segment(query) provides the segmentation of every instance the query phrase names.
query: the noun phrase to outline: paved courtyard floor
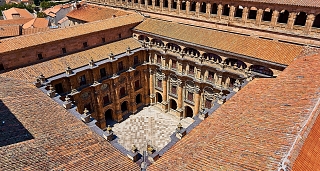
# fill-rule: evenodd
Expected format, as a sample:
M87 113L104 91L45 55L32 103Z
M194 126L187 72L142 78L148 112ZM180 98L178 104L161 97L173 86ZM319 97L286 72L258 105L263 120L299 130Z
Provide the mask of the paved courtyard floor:
M184 128L188 127L194 120L191 118L186 118L180 121L180 118L171 114L162 112L161 110L154 106L146 107L138 113L134 115L132 115L126 120L120 123L114 125L113 130L115 134L119 139L118 143L128 150L131 150L133 143L137 147L139 151L146 150L147 143L154 147L158 151L164 147L171 141L170 136L174 133L177 126L180 122Z

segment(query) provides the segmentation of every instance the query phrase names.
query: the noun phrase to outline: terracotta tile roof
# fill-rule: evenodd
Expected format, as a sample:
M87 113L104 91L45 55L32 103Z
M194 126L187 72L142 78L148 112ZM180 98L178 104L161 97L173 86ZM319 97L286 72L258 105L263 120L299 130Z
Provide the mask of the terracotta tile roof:
M14 25L10 26L0 26L0 38L2 38L16 36L20 35L20 26L18 25Z
M82 35L96 32L122 26L141 22L144 18L138 14L132 14L118 17L95 22L88 23L80 25L72 26L67 28L61 29L56 29L45 32L35 34L20 36L16 38L3 39L0 44L0 53L2 53L29 47L38 45L51 42L70 38Z
M141 46L141 45L138 41L132 38L128 38L123 40L93 48L88 50L72 54L59 58L54 59L44 62L21 68L1 74L2 77L9 77L24 80L30 82L34 82L36 77L42 73L46 78L59 74L64 73L67 65L74 69L83 66L88 65L91 58L95 61L99 61L107 58L111 51L115 55L125 52L129 45L132 50Z
M279 4L288 5L302 6L311 7L320 7L320 0L238 0L240 1L244 1L263 3Z
M84 6L79 7L81 8L75 9L67 14L67 17L75 19L80 20L87 22L89 22L101 20L109 18L113 18L114 15L116 17L126 15L131 13L118 9L114 9L106 7L89 5L86 5Z
M60 24L68 20L68 17L66 17L62 18L62 19L58 21L58 24Z
M33 18L32 14L25 9L15 8L10 8L10 9L3 11L2 10L5 19L7 20L10 19L25 18Z
M77 119L70 113L51 99L45 94L31 84L12 79L0 77L1 86L0 89L0 114L1 122L0 127L1 133L0 144L6 144L1 141L11 141L11 145L7 145L0 147L0 156L1 170L89 170L94 168L94 170L139 170L138 165L122 154L109 143L97 134L92 132L89 127ZM19 125L19 129L6 129L13 126Z
M277 170L287 156L288 162L288 168L292 167L293 162L297 156L298 149L294 148L290 151L291 147L299 146L303 141L295 141L305 135L312 125L308 124L304 124L316 119L317 112L313 112L312 108L318 108L319 92L320 80L315 78L320 77L320 55L300 58L292 62L277 78L271 79L255 79L247 85L205 120L201 123L164 154L160 159L153 164L148 170ZM319 152L318 147L314 151L310 151L310 155L315 154L311 158L318 161ZM320 140L316 140L314 147ZM319 135L312 137L319 138ZM316 166L319 164L312 164Z
M21 18L19 19L14 19L4 20L0 20L0 26L5 25L22 25L26 23L31 20L33 19L31 18Z
M44 28L48 27L49 23L49 21L44 18L35 18L31 20L23 25L23 29L32 28Z
M46 28L32 28L22 29L22 35L34 34L40 32L45 32L50 30L50 28L48 27L44 27Z
M294 60L295 57L299 55L302 51L303 47L296 45L289 44L272 41L263 39L240 35L224 32L203 28L192 26L185 25L172 22L163 21L151 19L147 19L136 27L134 30L141 31L174 39L192 43L207 47L214 48L247 56L264 60L287 65Z

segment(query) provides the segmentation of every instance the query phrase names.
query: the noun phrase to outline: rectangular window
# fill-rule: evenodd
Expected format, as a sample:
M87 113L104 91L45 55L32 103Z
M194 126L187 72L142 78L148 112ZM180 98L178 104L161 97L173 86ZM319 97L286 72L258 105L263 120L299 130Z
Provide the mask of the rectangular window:
M189 69L189 74L194 75L194 66L191 66L190 64Z
M193 101L193 93L189 92L188 93L188 99L189 101Z
M0 64L0 71L4 70L4 65L2 64Z
M162 81L161 80L157 80L157 87L162 88Z
M103 97L104 105L105 106L111 103L110 102L108 95L107 95Z
M67 53L66 48L62 48L62 52L63 54Z
M121 34L118 34L118 38L120 39L122 37Z
M58 94L64 93L63 92L63 88L62 83L59 83L55 85L55 89Z
M43 59L42 53L38 53L38 55L37 55L39 60Z
M88 46L87 42L84 42L83 45L84 48L87 48Z
M206 99L205 104L205 108L210 109L211 108L212 100L210 100Z
M105 38L102 38L102 43L105 43L106 42Z
M118 71L122 71L124 69L123 66L123 62L121 61L122 62L118 62Z
M177 94L177 87L176 86L172 86L171 91L172 94Z
M138 56L134 56L134 65L137 65L139 63L138 58Z
M177 65L176 67L176 61L174 60L172 60L172 68L176 69Z
M107 76L105 68L101 68L100 70L100 74L101 78L103 78Z
M208 75L208 79L209 81L213 81L214 77L214 73L209 71Z
M140 87L139 80L135 81L135 90L138 90Z
M86 80L85 75L81 75L83 76L80 76L80 86L85 85L86 85Z

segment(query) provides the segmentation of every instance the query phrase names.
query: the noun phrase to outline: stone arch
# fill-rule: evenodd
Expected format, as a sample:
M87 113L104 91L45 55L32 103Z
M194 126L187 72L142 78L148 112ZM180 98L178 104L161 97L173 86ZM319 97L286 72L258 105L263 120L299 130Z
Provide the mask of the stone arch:
M227 16L229 16L230 10L230 5L229 4L225 4L223 8L223 10L222 15Z
M319 28L320 28L320 14L316 15L314 22L312 26L312 27Z
M217 14L218 10L218 6L215 2L213 5L212 3L211 10L211 14Z
M181 51L181 47L178 45L174 43L167 43L167 45L166 45L168 49L173 50L180 52Z
M170 99L170 108L174 110L178 109L177 108L177 104L175 100L174 99Z
M205 59L212 60L216 62L222 63L220 62L222 62L222 58L218 55L211 53L204 53L203 56Z
M186 2L188 1L182 1L181 4L181 10L186 10Z
M278 22L278 23L282 23L286 24L288 22L289 12L287 10L283 10L279 13Z
M141 94L138 94L135 99L136 104L138 104L142 103L142 98Z
M203 2L201 4L200 12L205 13L206 13L206 4L207 3Z
M148 5L152 5L152 0L146 0L148 1Z
M126 92L125 87L121 87L120 90L120 98L121 98L126 96Z
M235 10L234 17L238 18L242 18L243 8L244 7L240 5L238 6L237 6Z
M168 7L168 0L164 0L163 7L169 8Z
M177 1L172 1L172 7L173 9L177 9Z
M237 59L231 58L227 58L225 61L227 65L235 66L234 65L236 64L237 67L240 68L244 69L248 67L247 66L243 61Z
M251 7L248 14L248 19L250 19L255 20L257 15L257 8L255 7Z
M184 48L184 50L183 50L186 54L196 56L200 56L200 52L197 50L192 48L186 47L188 48Z
M134 3L138 3L138 0L134 0Z
M265 21L271 21L272 17L273 10L269 8L267 8L263 11L263 15L262 20Z
M306 22L307 18L307 14L304 12L299 12L298 14L297 12L296 18L294 24L295 25L297 25L304 26Z
M145 6L145 0L141 0L141 4L144 4Z
M152 38L151 43L155 45L164 46L164 44L161 40L157 39L153 39Z
M109 120L114 120L112 116L113 114L113 110L111 109L107 109L109 110L106 110L105 115L105 119L107 123Z
M129 102L125 101L121 103L121 110L122 112L126 112L128 109L128 103Z
M161 94L157 92L156 94L157 102L160 103L163 101L162 96Z
M192 118L194 114L192 108L188 106L185 106L185 117L189 117Z
M196 11L196 2L194 1L193 0L190 4L190 11Z
M155 0L155 6L160 6L160 0Z
M255 72L270 76L273 76L273 71L270 69L266 67L259 65L252 65L248 68L251 70Z
M148 37L143 35L139 35L138 38L138 40L149 42L149 38Z

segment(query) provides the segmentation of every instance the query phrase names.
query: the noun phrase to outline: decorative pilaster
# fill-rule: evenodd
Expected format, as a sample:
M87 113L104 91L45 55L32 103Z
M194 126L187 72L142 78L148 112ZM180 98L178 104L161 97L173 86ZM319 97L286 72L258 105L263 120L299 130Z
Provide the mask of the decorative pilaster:
M304 31L305 33L309 33L310 32L315 19L315 15L313 14L309 14L307 17L307 18Z
M186 15L189 15L190 7L190 2L188 0L186 3Z
M163 0L160 0L160 10L162 13L163 9Z
M166 113L168 110L168 101L167 103L168 99L167 100L168 88L167 90L168 85L167 78L169 77L165 76L164 76L162 80L163 97L163 101L162 104L163 104L165 108L164 109Z
M263 13L263 9L258 9L256 17L256 25L260 26L262 18Z
M222 13L223 5L221 4L218 5L217 16L220 21L221 19Z
M196 16L199 17L200 7L200 3L198 2L196 2Z
M172 0L168 0L168 12L171 12L171 8L172 4L172 2L171 4Z
M179 16L181 8L180 2L181 4L180 0L177 0L177 12Z
M155 77L154 76L154 70L151 69L149 70L150 74L150 101L151 105L155 104L155 93L154 88L155 86L154 81Z
M208 3L206 5L206 14L209 19L211 15L211 5L212 4Z
M200 105L201 99L200 90L198 91L196 91L194 95L194 115L197 115L199 112Z
M274 10L272 14L272 16L270 25L271 27L275 27L277 25L277 21L279 16L279 11L275 10Z
M230 8L229 17L229 21L233 21L234 20L235 10L235 6L232 5Z
M155 7L155 0L152 0L152 8L154 11Z
M248 16L249 9L246 7L243 9L242 15L242 19L243 23L246 23Z

